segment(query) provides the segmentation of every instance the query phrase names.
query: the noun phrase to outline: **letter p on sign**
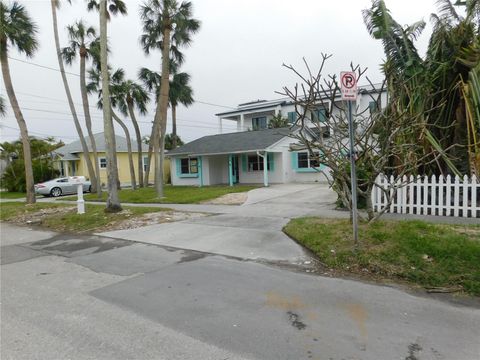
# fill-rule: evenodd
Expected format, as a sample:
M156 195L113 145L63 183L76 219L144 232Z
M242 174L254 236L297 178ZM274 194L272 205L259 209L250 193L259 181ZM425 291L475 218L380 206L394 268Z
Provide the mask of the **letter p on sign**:
M357 83L356 74L357 73L349 71L351 72L341 72L340 75L340 82L341 86L342 100L356 100L357 98Z

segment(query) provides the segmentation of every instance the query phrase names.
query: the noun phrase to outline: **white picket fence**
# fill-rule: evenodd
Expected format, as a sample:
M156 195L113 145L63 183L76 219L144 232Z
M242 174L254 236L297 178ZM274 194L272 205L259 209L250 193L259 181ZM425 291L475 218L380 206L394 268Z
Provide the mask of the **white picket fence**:
M458 175L453 178L449 175L444 178L441 174L438 178L434 175L430 177L424 176L405 176L401 179L395 180L393 176L388 177L380 173L376 180L376 185L372 192L372 203L375 211L380 211L388 206L387 212L393 213L426 215L447 216L480 218L480 186L479 179L474 175L470 178L465 175L462 180ZM393 197L393 201L389 204L388 200ZM385 189L387 193L381 190Z

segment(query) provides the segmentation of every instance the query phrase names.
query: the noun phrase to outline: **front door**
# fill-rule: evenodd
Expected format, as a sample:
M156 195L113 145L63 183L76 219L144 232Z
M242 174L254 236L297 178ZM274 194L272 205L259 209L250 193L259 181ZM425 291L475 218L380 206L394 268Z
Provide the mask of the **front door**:
M238 155L230 155L230 157L229 161L231 161L232 168L232 182L235 184L239 182L239 164ZM230 171L230 168L227 170Z
M232 159L233 178L233 182L238 184L239 180L239 162L238 155L234 155Z

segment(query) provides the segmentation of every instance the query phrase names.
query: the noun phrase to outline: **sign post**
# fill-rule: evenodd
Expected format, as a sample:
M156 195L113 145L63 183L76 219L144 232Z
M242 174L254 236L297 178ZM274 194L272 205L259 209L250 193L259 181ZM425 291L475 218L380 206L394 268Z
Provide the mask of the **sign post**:
M342 99L348 101L348 111L349 133L350 154L351 170L351 185L352 207L352 218L354 245L358 246L358 220L357 211L358 213L357 204L357 186L355 156L356 158L355 152L354 139L355 130L352 111L352 102L357 100L357 81L355 72L341 72L340 76Z
M69 178L71 182L76 184L77 186L77 214L84 214L85 212L85 202L83 196L83 185L85 181L86 180L84 176L76 176L72 177Z

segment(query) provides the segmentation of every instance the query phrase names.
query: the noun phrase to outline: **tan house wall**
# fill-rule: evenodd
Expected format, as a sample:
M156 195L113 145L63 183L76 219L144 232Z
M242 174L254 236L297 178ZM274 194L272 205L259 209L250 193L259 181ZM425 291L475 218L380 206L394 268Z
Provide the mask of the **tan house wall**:
M130 171L128 157L128 153L123 153L117 152L117 160L120 183L123 185L130 185L131 181L130 176ZM76 170L75 175L88 177L88 170L82 153L77 153L79 160L75 161ZM170 160L165 157L164 168L164 181L167 182L170 178ZM135 176L138 184L138 158L136 153L133 153L133 157ZM100 168L100 178L103 185L106 185L107 181L107 176L106 169ZM154 173L152 167L149 176L149 183L154 183ZM72 167L69 161L68 175L73 176ZM98 158L105 157L105 153L99 151ZM93 164L94 160L94 155L90 153L90 158Z

